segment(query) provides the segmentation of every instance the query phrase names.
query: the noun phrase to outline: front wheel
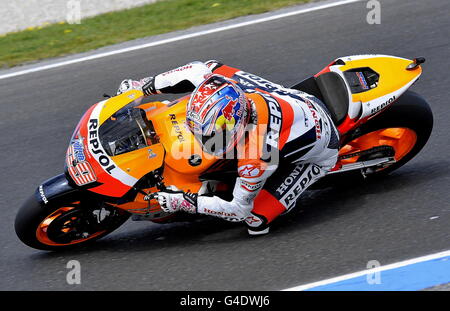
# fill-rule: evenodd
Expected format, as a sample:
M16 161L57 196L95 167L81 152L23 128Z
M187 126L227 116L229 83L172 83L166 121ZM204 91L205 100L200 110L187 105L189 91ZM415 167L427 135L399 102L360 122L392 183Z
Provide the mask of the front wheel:
M24 204L20 209L16 217L15 224L15 231L20 240L25 244L31 247L42 250L62 250L86 244L94 241L108 234L116 229L121 225L129 218L130 214L126 212L104 203L91 200L87 201L73 201L50 206L43 206L33 194Z

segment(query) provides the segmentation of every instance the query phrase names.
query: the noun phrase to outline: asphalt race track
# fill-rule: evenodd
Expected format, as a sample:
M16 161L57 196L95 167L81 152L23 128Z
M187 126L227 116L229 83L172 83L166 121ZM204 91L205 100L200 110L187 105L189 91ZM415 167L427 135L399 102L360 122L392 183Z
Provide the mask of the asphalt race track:
M1 105L0 130L1 135L0 190L1 225L0 254L0 290L279 290L365 269L369 260L378 260L382 265L450 249L450 141L449 134L450 2L446 0L382 0L381 25L369 25L366 21L367 10L365 1L294 16L163 45L0 80ZM205 219L194 222L162 225L129 221L116 232L97 242L94 247L61 253L42 252L26 247L15 237L14 218L19 207L41 182L62 172L66 148L74 127L85 110L100 99L104 92L113 93L123 78L138 78L165 71L193 60L215 59L286 85L291 85L317 72L338 56L378 53L410 58L424 56L427 60L422 78L412 89L428 99L434 112L435 126L430 141L416 158L383 181L344 185L340 188L309 192L302 199L301 208L281 218L274 225L269 236L249 239L243 226L214 219ZM66 281L68 260L78 260L81 264L81 285L68 285Z

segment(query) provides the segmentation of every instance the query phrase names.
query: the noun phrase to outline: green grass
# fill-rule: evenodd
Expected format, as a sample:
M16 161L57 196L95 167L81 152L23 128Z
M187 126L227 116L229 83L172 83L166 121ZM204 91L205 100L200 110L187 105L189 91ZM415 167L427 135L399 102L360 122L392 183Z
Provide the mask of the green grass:
M308 2L311 0L165 0L141 7L122 11L103 14L95 17L83 19L80 24L70 24L62 23L28 29L23 31L0 36L0 68L6 68L37 60L82 52L125 41L187 28L197 25L211 23L245 15L262 13L283 7L300 3Z

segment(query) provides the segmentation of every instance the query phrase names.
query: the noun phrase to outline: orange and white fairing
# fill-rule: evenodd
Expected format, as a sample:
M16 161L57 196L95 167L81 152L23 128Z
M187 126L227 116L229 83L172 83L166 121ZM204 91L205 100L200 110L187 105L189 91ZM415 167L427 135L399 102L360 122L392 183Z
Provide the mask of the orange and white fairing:
M83 116L76 129L66 155L67 172L75 183L79 186L89 186L87 190L106 196L119 198L123 196L145 175L162 167L164 172L164 179L167 184L177 184L180 189L188 191L197 191L201 186L198 176L218 159L202 152L201 147L185 125L186 120L185 113L187 97L167 105L161 102L142 103L143 93L137 90L133 90L100 102L92 106ZM158 142L154 143L147 142L147 146L128 152L116 155L110 155L102 144L99 129L107 121L112 118L115 113L127 105L132 105L145 111L146 118L151 122L158 137ZM194 164L193 159L199 162Z

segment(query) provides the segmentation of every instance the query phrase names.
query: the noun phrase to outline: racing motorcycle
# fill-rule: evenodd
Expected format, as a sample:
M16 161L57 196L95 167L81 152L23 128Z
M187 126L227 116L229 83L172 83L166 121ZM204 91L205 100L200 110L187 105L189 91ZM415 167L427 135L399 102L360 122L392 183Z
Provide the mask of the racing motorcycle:
M189 95L168 103L157 101L144 103L142 91L132 90L114 97L110 97L93 105L82 117L75 130L66 153L65 172L42 183L24 203L18 212L15 222L15 230L21 241L31 247L44 250L62 250L92 242L112 232L132 216L134 220L146 220L157 223L185 220L186 214L179 212L170 214L162 211L153 193L173 185L184 191L230 197L236 175L236 164L231 160L221 159L204 153L198 142L185 126L186 105ZM381 55L359 55L338 58L318 73L290 87L316 96L325 104L340 133L340 148L338 161L335 166L323 180L344 178L347 174L355 172L368 178L389 173L411 160L425 145L432 131L433 117L428 103L418 94L408 90L421 76L423 58L410 59ZM257 77L252 78L247 75L246 80L265 90L269 82ZM234 78L239 80L239 71Z

